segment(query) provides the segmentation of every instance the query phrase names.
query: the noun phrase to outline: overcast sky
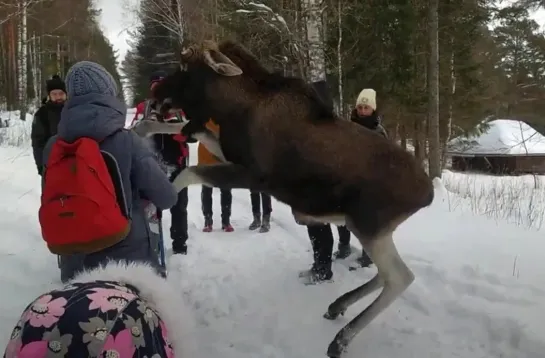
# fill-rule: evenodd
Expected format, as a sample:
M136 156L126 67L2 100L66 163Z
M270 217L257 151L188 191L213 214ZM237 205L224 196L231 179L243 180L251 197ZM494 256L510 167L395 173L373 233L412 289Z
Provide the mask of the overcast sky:
M127 40L128 36L127 29L133 29L137 24L137 20L133 12L138 3L138 0L96 0L97 8L102 10L101 21L101 25L107 36L115 49L119 51L119 60L122 61L128 48Z

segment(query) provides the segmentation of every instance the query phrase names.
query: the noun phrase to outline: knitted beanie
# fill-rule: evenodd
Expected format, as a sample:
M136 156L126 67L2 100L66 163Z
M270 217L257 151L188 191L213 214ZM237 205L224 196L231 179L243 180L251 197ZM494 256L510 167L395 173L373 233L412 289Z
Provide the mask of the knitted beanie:
M54 75L51 79L46 81L46 87L47 93L49 93L54 90L61 90L66 93L66 86L64 82L58 75Z
M72 97L81 96L93 93L104 95L117 96L118 92L117 84L111 74L102 66L96 63L88 61L81 61L71 67L66 77L66 81L67 93L70 98Z
M363 106L367 105L371 107L375 111L377 107L376 100L376 91L373 89L363 89L358 96L356 102L356 106Z

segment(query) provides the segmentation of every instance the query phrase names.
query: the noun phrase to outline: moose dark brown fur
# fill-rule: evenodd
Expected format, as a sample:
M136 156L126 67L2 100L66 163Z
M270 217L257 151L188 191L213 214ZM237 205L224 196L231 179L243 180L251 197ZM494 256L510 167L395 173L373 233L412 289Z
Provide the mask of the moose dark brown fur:
M174 182L178 189L194 184L231 188L242 188L263 191L290 206L296 218L307 223L313 222L345 224L358 239L377 267L379 273L367 283L341 296L330 305L325 315L326 319L334 319L345 312L348 307L382 286L382 292L366 309L340 330L326 352L329 357L339 357L354 337L397 298L414 280L413 274L400 257L394 244L392 234L399 225L419 210L431 204L434 194L431 180L412 155L397 145L365 128L336 117L332 109L322 102L315 91L300 79L284 77L266 70L253 55L236 43L227 41L217 45L211 42L185 49L182 53L181 70L171 75L156 87L155 96L162 105L161 111L182 108L190 120L181 132L190 136L203 130L203 124L211 118L220 126L219 145L228 163L209 166L193 166L182 172Z

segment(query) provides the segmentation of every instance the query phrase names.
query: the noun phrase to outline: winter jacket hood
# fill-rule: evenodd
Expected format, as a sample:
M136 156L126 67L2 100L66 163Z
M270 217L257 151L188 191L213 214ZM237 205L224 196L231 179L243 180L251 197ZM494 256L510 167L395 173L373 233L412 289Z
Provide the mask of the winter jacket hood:
M83 96L73 97L66 102L61 114L61 121L58 127L58 133L60 137L69 142L81 137L89 137L99 141L103 140L108 136L124 128L126 119L126 106L117 98L110 96L91 93Z

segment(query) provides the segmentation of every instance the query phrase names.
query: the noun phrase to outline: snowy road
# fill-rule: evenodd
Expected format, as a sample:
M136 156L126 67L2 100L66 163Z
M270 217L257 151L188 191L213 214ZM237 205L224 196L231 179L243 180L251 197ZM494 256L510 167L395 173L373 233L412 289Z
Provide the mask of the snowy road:
M440 192L434 205L418 214L400 228L395 235L400 251L416 274L416 280L406 293L354 340L346 357L402 357L481 358L485 357L538 358L545 352L545 334L541 327L545 319L545 243L543 233L526 231L506 224L500 225L486 219L449 212ZM297 273L311 264L310 246L305 228L295 224L287 207L274 202L272 230L266 235L247 231L251 218L248 192L235 190L232 222L236 232L230 233L216 232L206 234L199 231L204 221L200 212L200 187L191 187L189 205L190 237L188 257L170 257L170 281L183 291L197 320L196 342L200 354L196 358L297 358L324 357L327 346L338 330L368 304L373 296L350 308L346 316L332 322L321 318L327 306L339 295L363 283L374 274L374 269L351 271L342 262L334 265L334 283L306 287L297 280ZM35 297L59 282L55 258L48 253L41 239L37 219L40 184L29 149L0 148L0 225L2 232L0 251L0 287L2 294L0 317L0 342L4 347L21 310ZM219 192L214 193L215 220L219 223ZM166 214L165 227L167 234L170 217Z

